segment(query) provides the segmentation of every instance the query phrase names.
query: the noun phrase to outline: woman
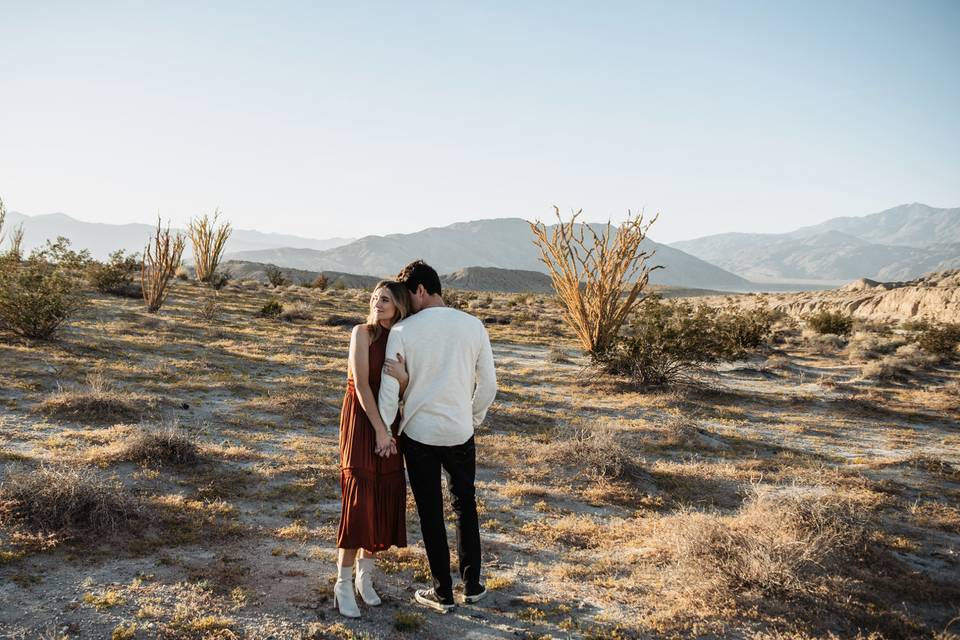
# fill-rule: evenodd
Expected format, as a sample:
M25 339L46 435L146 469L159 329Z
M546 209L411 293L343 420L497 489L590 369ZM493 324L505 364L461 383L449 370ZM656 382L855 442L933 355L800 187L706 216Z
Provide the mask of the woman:
M341 614L348 617L360 617L360 612L354 594L354 589L368 605L376 606L382 602L371 585L375 553L393 546L406 547L406 529L405 520L406 488L402 456L397 453L395 437L399 419L388 429L379 413L376 399L379 391L388 333L393 324L407 316L410 309L409 293L404 285L391 281L380 281L373 290L367 322L354 327L349 350L348 379L340 419L340 452L342 508L337 540L338 554L338 577L334 589L334 601ZM388 373L399 380L401 397L409 379L401 358L388 364ZM355 584L352 573L355 559L357 567Z

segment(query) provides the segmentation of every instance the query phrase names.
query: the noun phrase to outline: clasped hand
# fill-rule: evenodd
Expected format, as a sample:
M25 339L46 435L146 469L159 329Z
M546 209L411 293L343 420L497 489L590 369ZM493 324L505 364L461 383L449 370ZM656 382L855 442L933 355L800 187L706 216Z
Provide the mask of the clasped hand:
M375 453L382 457L388 457L397 453L397 443L395 438L386 431L378 431L376 439Z

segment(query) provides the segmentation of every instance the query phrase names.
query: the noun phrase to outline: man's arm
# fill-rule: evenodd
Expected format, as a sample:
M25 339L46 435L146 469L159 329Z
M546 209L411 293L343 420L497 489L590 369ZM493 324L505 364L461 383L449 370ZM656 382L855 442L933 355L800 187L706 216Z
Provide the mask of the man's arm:
M378 406L381 417L389 429L394 422L398 411L400 386L399 381L384 371L381 377L381 384L378 397ZM399 331L391 331L388 337L386 348L387 358L396 358L396 354L406 357L401 336Z
M475 429L481 424L487 412L495 397L497 390L497 384L492 349L486 329L481 324L482 342L476 365L476 386L473 398L473 424Z

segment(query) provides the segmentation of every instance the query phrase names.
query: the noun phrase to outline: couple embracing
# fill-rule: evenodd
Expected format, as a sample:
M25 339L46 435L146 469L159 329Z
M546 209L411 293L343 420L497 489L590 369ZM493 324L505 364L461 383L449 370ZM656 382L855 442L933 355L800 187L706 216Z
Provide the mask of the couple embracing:
M476 455L473 429L481 423L497 391L492 352L487 332L478 318L443 305L439 275L420 259L407 265L393 281L381 281L374 290L366 323L354 327L350 345L347 386L340 419L340 451L342 507L338 536L338 573L333 599L342 616L360 617L355 592L371 607L381 603L372 583L376 553L394 546L406 547L405 501L406 497L405 467L414 496L434 587L415 591L416 602L443 613L455 607L444 516L441 470L446 472L456 518L457 550L465 603L477 602L487 594L480 577L481 551L475 496Z

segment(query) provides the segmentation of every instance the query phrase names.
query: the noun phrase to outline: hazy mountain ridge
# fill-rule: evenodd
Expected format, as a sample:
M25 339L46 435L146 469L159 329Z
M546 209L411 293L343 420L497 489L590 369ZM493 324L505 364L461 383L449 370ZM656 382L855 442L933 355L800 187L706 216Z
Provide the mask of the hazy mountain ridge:
M914 203L858 218L837 218L782 234L725 233L674 243L670 245L750 279L779 279L846 280L866 277L884 280L908 280L936 270L960 267L960 208L940 209Z
M23 224L24 234L24 249L28 252L59 236L68 237L74 249L88 249L94 258L103 259L115 250L122 249L128 252L141 252L156 229L155 225L138 223L116 224L84 222L62 213L29 216L13 211L7 213L5 228L7 229ZM275 247L308 247L314 249L328 249L353 241L345 238L315 239L286 234L266 233L254 230L234 229L228 242L228 247L237 251L269 249ZM190 261L192 257L189 246L184 255L185 261Z
M450 273L468 267L488 267L546 273L545 266L541 263L527 222L518 218L501 218L458 223L445 227L433 227L414 233L364 237L349 244L325 251L302 249L283 249L260 251L230 251L227 258L257 262L267 262L295 268L318 271L333 270L391 277L412 259L423 258L441 273ZM664 269L654 271L651 282L664 285L711 289L744 290L752 288L750 282L700 259L668 246L646 239L643 248L657 251L650 263L665 265Z

